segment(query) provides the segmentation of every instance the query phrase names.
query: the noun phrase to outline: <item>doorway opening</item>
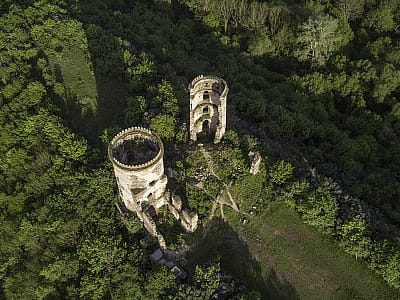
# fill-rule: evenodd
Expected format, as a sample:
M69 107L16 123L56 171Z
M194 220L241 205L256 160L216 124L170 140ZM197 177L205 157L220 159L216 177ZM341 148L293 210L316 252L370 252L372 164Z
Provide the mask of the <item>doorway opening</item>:
M205 120L202 124L202 132L204 132L209 133L210 127L210 125L209 120Z

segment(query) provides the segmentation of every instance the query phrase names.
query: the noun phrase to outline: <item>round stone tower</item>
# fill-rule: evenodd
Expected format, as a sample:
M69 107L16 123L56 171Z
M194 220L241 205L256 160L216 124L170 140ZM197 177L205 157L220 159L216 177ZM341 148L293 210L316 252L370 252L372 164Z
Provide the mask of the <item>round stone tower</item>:
M214 136L214 143L218 143L221 139L226 129L226 114L227 96L229 89L225 81L217 76L208 75L206 76L200 75L193 79L189 85L190 97L190 140L197 141L197 134L201 132L206 132Z
M142 220L141 213L153 207L156 209L165 204L165 194L167 182L167 178L164 172L163 156L164 150L163 145L161 140L149 130L141 127L134 127L124 130L117 134L112 140L109 145L108 150L109 157L113 164L114 171L118 186L120 196L126 207L130 210L136 212Z

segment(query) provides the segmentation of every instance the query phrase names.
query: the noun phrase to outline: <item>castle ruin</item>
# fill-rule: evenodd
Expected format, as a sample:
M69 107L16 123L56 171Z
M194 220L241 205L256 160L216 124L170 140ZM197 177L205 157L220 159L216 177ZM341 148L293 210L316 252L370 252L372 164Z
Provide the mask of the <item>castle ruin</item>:
M119 192L119 196L126 208L137 215L147 230L158 242L161 248L166 248L166 243L164 238L157 229L156 215L158 209L165 205L186 231L191 232L197 229L198 216L182 206L182 201L178 195L171 195L167 190L168 179L164 172L164 164L163 160L164 148L161 139L149 130L141 127L132 127L122 131L115 136L110 143L108 149L109 158L112 162ZM210 75L206 76L200 75L193 79L189 86L190 94L190 139L196 142L198 133L204 132L214 137L214 143L219 143L226 129L226 106L228 87L225 81L218 77Z
M190 98L190 138L193 142L197 140L197 133L204 132L214 137L214 143L219 143L226 129L226 106L227 96L229 89L225 81L217 76L207 75L208 76L199 75L189 84Z
M197 215L182 207L182 203L177 195L170 196L166 189L167 183L167 177L164 173L164 166L163 157L164 151L163 144L159 137L153 134L150 130L140 127L133 127L124 130L117 134L112 140L109 145L108 150L109 157L113 165L114 173L116 178L120 197L126 208L131 211L135 212L147 230L158 242L161 247L165 249L166 245L164 238L159 232L155 221L153 218L156 214L158 209L164 205L168 205L168 208L186 231L194 231L197 227Z

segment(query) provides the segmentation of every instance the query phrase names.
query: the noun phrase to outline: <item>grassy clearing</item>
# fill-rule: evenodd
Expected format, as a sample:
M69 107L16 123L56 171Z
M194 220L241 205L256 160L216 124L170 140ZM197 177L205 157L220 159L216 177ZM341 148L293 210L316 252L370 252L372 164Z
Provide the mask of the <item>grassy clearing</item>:
M266 179L265 165L256 176L243 174L230 189L233 197L246 215L238 214L228 206L224 206L224 219L216 217L212 220L213 224L206 237L190 254L188 268L193 267L206 261L219 259L223 268L246 284L249 288L259 291L264 299L400 299L400 293L387 285L380 276L371 270L362 262L343 251L331 237L320 232L315 228L304 223L298 214L283 203L272 201L271 195L267 195L263 185ZM248 222L243 224L244 218Z
M253 218L245 230L242 226L236 228L245 232L244 237L249 237L257 234L260 240L259 245L263 248L263 252L268 256L277 272L282 273L289 282L294 285L300 297L306 299L398 299L400 294L386 284L380 276L368 269L366 265L346 253L329 237L304 224L296 213L282 205L274 204L264 214Z
M97 92L96 80L88 53L77 47L63 49L62 52L57 55L52 55L49 60L53 70L59 80L63 83L65 91L65 102L75 102L81 106L81 114L84 116L89 113L96 114L97 110L98 93Z
M248 286L260 292L265 299L399 299L400 293L391 288L376 274L367 268L365 264L356 260L341 249L327 236L304 224L296 212L288 208L284 204L271 203L262 215L250 217L250 223L243 225L240 217L232 210L225 208L225 215L228 221L215 220L215 227L211 230L203 243L189 256L192 265L220 256L222 266L235 276L246 282Z
M91 143L98 143L103 130L108 127L116 126L121 123L128 93L126 84L116 79L112 79L106 78L100 79L95 76L89 54L80 48L75 47L63 49L61 53L50 56L49 61L54 73L56 74L57 80L63 84L65 92L63 97L64 105L63 109L67 119L76 132L86 137Z

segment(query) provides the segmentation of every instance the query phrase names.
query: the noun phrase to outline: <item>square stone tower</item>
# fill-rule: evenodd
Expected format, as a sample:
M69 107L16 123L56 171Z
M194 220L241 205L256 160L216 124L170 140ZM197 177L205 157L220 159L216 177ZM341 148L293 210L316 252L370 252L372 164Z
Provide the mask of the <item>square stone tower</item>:
M197 140L197 134L201 132L206 132L214 136L214 143L219 143L226 129L226 114L227 96L229 89L225 81L217 76L208 75L206 76L200 75L193 79L189 85L190 97L190 138L193 142Z

